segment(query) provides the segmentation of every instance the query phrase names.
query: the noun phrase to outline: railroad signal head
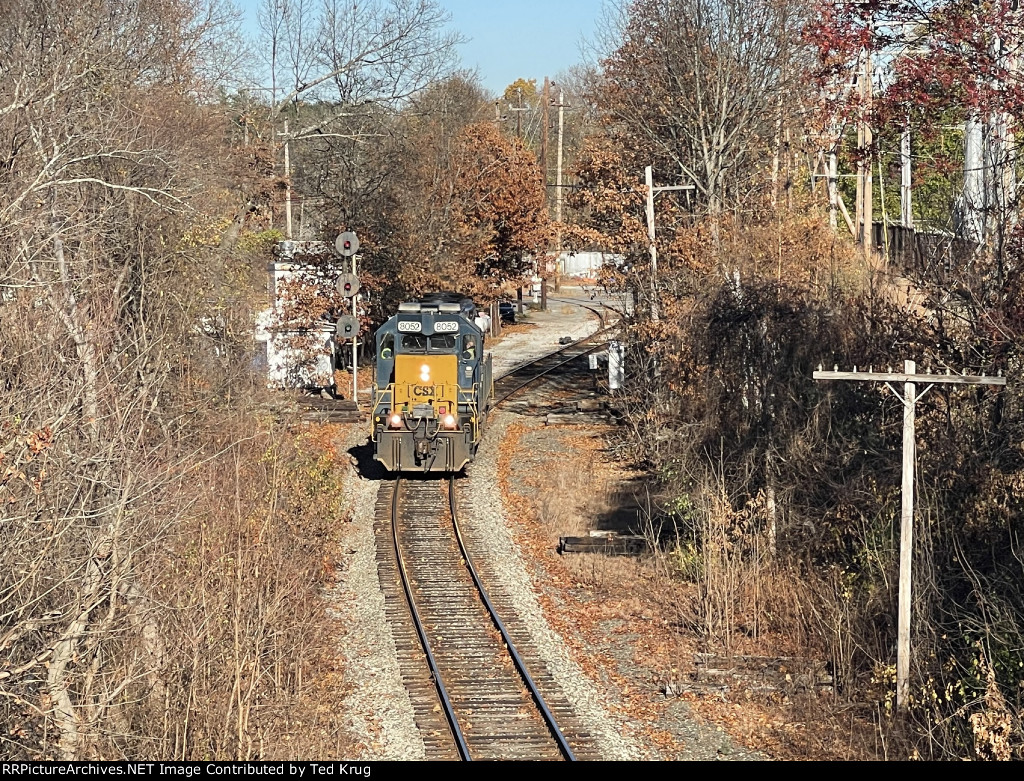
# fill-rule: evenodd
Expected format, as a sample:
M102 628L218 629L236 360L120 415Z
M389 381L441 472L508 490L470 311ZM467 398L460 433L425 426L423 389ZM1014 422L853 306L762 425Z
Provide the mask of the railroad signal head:
M336 339L352 339L357 337L359 330L359 323L358 318L352 315L343 315L338 318L336 325Z
M350 257L358 251L360 245L356 233L348 231L342 233L337 237L335 245L336 251L341 255L345 257Z
M337 291L344 297L349 298L353 297L359 292L360 286L359 280L357 276L353 274L341 274L337 281Z

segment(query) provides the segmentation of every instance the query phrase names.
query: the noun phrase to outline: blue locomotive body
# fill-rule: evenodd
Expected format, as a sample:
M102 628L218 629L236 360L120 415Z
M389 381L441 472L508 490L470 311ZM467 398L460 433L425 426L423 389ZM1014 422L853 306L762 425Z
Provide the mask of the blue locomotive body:
M374 401L371 418L374 458L391 472L421 472L450 473L460 471L474 458L493 397L491 356L484 353L484 335L474 321L476 313L472 300L455 294L437 294L399 305L398 312L377 330L375 337Z

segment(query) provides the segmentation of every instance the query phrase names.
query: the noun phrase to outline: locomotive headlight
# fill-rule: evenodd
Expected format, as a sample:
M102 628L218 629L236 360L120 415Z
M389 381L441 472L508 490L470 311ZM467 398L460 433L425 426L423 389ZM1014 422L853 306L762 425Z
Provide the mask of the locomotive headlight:
M445 428L452 429L456 428L456 420L454 416L450 414L448 414L443 417L442 421Z
M397 413L393 413L389 418L389 423L390 427L394 428L398 428L402 427L403 423L403 419L401 415Z
M430 366L425 364L421 366L420 373L420 377L421 381L425 384L430 381Z

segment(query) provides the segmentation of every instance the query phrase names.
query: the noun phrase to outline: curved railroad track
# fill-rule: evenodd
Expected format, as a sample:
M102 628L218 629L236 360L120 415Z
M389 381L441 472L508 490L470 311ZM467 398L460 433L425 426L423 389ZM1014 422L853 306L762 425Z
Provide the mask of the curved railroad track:
M391 556L385 557L383 570L400 582L408 618L398 625L411 625L415 631L396 632L396 644L407 663L420 645L424 663L417 672L408 663L403 671L429 759L576 760L574 753L499 616L475 570L460 531L454 477L444 481L398 477L380 491L388 500L378 503L378 521L388 514L391 537ZM389 613L400 613L395 599L388 599ZM556 709L566 712L567 704Z
M486 551L486 541L460 527L455 479L394 476L378 490L375 525L378 570L401 671L428 759L570 760L599 758L595 745L533 646L528 632L518 626L506 627L499 615L512 616L516 613L505 594L489 595L473 563L472 551ZM603 325L595 334L515 368L495 381L495 406L575 360L602 347L608 327L600 310L576 301L566 301L596 312Z
M548 300L558 300L587 309L597 315L602 326L592 334L544 356L524 363L514 368L494 381L494 398L492 409L558 369L605 346L604 336L615 327L615 323L606 325L604 313L595 307L572 299L552 299Z

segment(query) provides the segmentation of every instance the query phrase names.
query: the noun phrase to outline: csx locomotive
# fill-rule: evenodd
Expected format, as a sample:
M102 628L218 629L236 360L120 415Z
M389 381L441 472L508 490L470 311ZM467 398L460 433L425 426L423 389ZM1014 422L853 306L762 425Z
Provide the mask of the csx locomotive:
M457 472L467 465L475 455L493 396L491 356L484 354L484 334L474 322L476 310L472 300L456 294L434 294L399 306L398 312L375 332L374 406L372 415L374 456L390 472Z

